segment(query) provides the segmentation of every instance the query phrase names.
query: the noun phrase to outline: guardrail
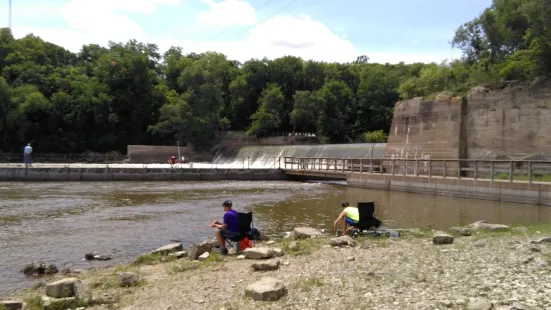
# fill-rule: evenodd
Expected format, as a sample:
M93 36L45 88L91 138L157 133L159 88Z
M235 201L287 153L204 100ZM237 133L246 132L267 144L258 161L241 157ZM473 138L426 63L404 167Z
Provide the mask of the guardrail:
M551 182L551 161L527 161L493 160L447 159L412 159L338 158L284 157L282 168L288 170L306 170L377 174L403 175L448 178L464 178L498 180L507 180L511 182L525 181L530 183L535 182Z

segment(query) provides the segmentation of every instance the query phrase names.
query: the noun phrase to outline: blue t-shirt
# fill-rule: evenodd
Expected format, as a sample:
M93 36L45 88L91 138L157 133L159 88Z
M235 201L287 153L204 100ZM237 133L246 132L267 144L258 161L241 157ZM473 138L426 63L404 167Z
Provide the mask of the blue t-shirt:
M25 146L24 148L24 152L25 154L29 154L32 153L32 147L30 146Z
M225 213L223 219L223 223L227 225L226 230L237 233L239 232L238 219L238 213L234 210L230 210L226 212Z

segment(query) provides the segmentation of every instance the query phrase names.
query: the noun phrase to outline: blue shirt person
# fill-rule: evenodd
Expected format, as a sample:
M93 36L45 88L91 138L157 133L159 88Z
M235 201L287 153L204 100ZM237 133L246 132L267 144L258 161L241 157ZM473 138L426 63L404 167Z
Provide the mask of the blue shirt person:
M26 167L31 166L32 166L32 161L31 154L33 151L33 150L30 143L28 145L24 147L24 162Z
M225 245L225 240L237 236L239 232L238 219L238 213L232 209L232 202L229 200L227 200L222 203L225 213L223 219L223 224L218 221L214 221L209 227L215 228L215 235L218 241L222 255L227 255L228 251Z

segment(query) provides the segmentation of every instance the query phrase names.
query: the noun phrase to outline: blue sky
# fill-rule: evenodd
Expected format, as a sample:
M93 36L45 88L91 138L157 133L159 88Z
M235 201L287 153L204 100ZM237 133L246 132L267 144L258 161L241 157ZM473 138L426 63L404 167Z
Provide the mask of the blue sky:
M491 0L466 0L462 1L440 0L388 0L384 1L366 0L248 0L30 0L13 0L12 27L17 38L32 33L76 52L83 44L94 43L105 45L109 40L124 41L133 38L142 41L158 44L162 51L173 45L183 46L185 52L202 52L208 50L215 50L226 54L229 58L241 60L266 57L273 58L285 55L294 55L309 59L329 61L350 61L364 53L376 62L439 62L447 58L458 57L460 53L451 49L449 42L458 26L474 18L491 4ZM0 0L0 25L8 26L8 0Z

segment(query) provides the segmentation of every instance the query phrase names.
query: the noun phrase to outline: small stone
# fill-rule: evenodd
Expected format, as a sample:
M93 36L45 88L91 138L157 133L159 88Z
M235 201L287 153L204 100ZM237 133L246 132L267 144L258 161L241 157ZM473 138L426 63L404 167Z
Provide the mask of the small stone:
M486 247L487 244L485 240L480 240L478 241L474 243L473 242L473 247L480 247L478 248Z
M347 256L347 261L355 261L355 257L353 256L349 256L348 258Z
M549 265L548 261L542 259L538 259L536 262L536 264L540 267L545 268L549 266Z
M469 228L463 227L453 227L449 229L450 233L451 233L458 236L471 236L472 234L471 230Z
M268 260L254 263L250 266L256 271L267 271L278 270L280 265L280 261L276 259L272 260Z
M204 261L208 259L210 255L210 253L209 252L205 252L199 256L198 259L200 261Z
M508 231L510 228L508 226L500 224L491 224L485 221L477 221L467 226L467 228L469 228L473 230L479 230L498 231Z
M282 264L285 266L289 266L290 264L291 263L287 261Z
M266 244L269 245L275 244L275 241L271 240L269 241L267 241Z
M330 239L329 244L332 246L350 246L354 247L357 245L356 244L352 238L349 236L347 235L339 237Z
M279 257L284 256L284 253L282 249L280 248L275 248L273 249L274 251L274 255L275 257Z
M433 237L433 244L437 245L441 245L452 244L454 240L453 236L441 233L437 234Z
M274 278L269 277L265 277L250 285L246 289L246 295L252 298L257 301L274 301L279 299L287 294L287 289L282 281Z
M306 239L311 238L314 236L321 236L322 234L320 230L314 228L308 227L298 227L294 228L294 233L297 239Z
M298 249L297 248L297 243L296 241L292 241L289 245L289 249L294 250Z
M252 248L248 248L242 253L249 259L266 259L271 258L273 257L275 253L273 249L272 248L260 247L254 247Z
M240 255L236 258L240 259L244 259L247 257L244 255Z
M212 248L211 244L207 241L203 241L203 242L193 245L190 251L188 256L190 260L197 260L202 254L206 252L211 252Z
M24 308L25 306L25 305L22 301L16 300L8 300L4 301L0 301L0 305L2 305L4 306L6 310L20 310Z
M493 303L485 301L474 301L468 305L468 310L493 310L494 308L494 307Z
M546 238L541 238L537 240L532 241L531 243L534 244L543 244L548 243L546 244L551 244L551 237L544 237Z
M537 252L537 253L541 252L541 248L535 246L531 246L533 247L530 247L530 251L533 252Z
M372 247L371 244L366 241L360 248L363 249L370 249Z
M119 279L119 286L122 287L131 287L136 285L139 283L140 279L138 274L129 272L122 272L124 273L119 273L118 277Z
M75 283L80 282L77 278L68 278L60 280L47 284L45 290L48 297L58 298L73 297L75 294L75 288L74 290Z
M175 243L167 245L166 245L157 249L150 253L153 254L167 255L174 252L182 251L183 249L182 244L180 243Z
M188 256L188 253L185 251L177 251L179 252L170 253L169 256L172 256L177 258L178 259L184 258Z

